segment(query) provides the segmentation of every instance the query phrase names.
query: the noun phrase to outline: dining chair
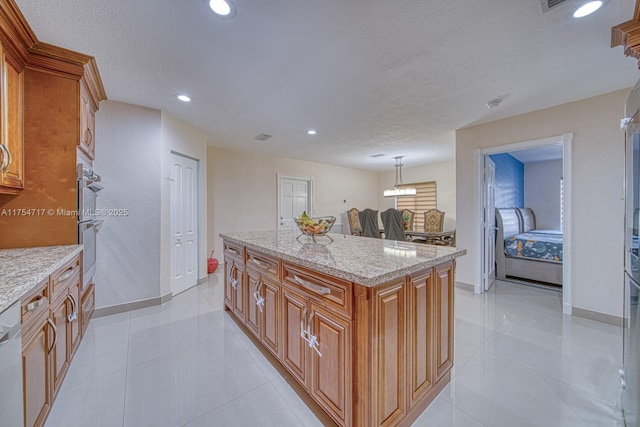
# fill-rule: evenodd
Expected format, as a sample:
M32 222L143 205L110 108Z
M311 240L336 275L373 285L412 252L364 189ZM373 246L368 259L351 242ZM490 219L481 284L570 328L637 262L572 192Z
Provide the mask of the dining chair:
M415 213L411 210L406 209L402 211L403 221L403 225L405 230L413 231Z
M396 209L391 208L381 213L381 217L384 230L385 239L390 240L402 241L406 240L403 224L403 213Z
M380 233L378 225L378 211L371 209L367 208L366 210L360 211L358 215L361 226L362 232L362 236L376 238L380 238Z
M424 232L442 232L443 230L445 212L440 211L437 209L431 209L424 212Z
M359 209L353 208L347 211L348 220L351 234L352 235L362 236L362 229L359 218Z

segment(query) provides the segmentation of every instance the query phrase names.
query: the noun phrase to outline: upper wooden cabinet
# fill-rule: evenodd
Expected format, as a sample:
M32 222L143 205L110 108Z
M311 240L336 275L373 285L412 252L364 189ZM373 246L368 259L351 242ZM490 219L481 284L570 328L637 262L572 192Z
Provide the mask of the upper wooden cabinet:
M95 158L95 114L97 107L92 104L85 82L81 80L80 89L80 137L78 143L78 148L92 160Z
M637 1L632 19L616 26L612 27L611 38L611 47L623 46L625 55L636 59L640 59L640 1ZM640 69L640 61L638 65Z
M24 115L24 74L26 49L25 44L31 42L30 35L21 31L15 10L8 8L0 8L0 25L2 29L0 33L0 194L19 194L20 190L24 188L24 141L23 137Z

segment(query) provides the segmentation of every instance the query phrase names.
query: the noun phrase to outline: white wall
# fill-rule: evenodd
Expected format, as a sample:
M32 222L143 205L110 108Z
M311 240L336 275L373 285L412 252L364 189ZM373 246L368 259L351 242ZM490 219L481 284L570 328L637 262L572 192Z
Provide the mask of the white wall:
M623 273L623 228L624 202L621 198L624 162L623 135L619 128L620 118L624 115L623 107L630 90L623 90L490 123L467 128L456 131L456 184L457 246L468 249L468 254L458 259L457 268L457 280L469 284L475 284L475 258L480 242L475 241L475 167L473 150L544 138L573 132L572 172L573 190L572 198L573 216L564 220L572 221L573 233L571 244L573 251L572 275L573 279L573 306L584 309L620 317L622 313ZM593 195L597 195L598 203L594 203Z
M129 210L129 215L124 217L104 217L105 222L97 237L96 307L100 308L160 296L160 266L161 192L161 116L159 111L132 105L109 101L101 102L100 109L96 115L96 159L94 163L94 170L102 176L102 184L105 188L97 199L97 207L107 209L116 208Z
M455 162L444 162L446 163L433 164L424 166L409 168L403 167L402 172L403 184L437 181L437 203L438 209L445 212L444 230L452 230L456 228L456 201L455 197L456 185L456 175ZM395 181L395 169L391 168L389 172L378 173L378 207L380 212L394 207L395 199L382 197L382 194L385 189L393 188Z
M198 221L199 231L198 278L207 278L207 261L208 256L207 241L207 138L204 133L165 112L161 112L162 151L163 155L162 180L162 226L161 233L162 247L161 294L170 293L170 183L168 179L171 174L171 152L177 153L189 157L198 161L199 173L199 206Z
M525 206L533 209L536 219L536 228L541 229L547 229L560 230L560 182L563 172L562 160L556 160L527 163L524 166L524 194Z
M378 199L377 173L279 157L271 157L213 147L208 148L208 184L209 248L215 248L217 259L222 260L222 241L217 235L226 232L262 230L276 230L277 205L276 200L277 182L276 173L294 176L314 178L314 216L332 215L337 218L336 224L341 221L341 213L353 207L360 209L369 208L377 209Z
M100 308L160 297L170 292L170 249L169 245L170 207L170 153L174 151L198 160L201 181L199 189L200 198L199 221L200 233L199 278L206 277L207 237L207 144L205 134L162 111L111 101L104 101L96 115L97 150L94 169L102 175L105 189L98 197L98 208L129 208L128 217L107 217L98 237L98 260L96 277L96 307Z

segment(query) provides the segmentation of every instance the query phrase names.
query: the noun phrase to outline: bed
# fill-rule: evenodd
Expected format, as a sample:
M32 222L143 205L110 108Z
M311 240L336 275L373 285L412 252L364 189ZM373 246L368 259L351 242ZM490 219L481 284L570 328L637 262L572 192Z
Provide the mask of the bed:
M507 276L550 283L557 285L562 285L562 232L555 230L537 230L534 212L529 208L497 208L496 213L497 230L496 243L496 275L498 279L505 280Z

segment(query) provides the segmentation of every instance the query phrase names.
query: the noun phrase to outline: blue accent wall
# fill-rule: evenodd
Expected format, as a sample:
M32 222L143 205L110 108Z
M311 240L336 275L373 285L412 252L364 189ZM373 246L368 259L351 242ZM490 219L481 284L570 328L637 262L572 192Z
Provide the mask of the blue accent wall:
M524 207L524 164L509 154L505 153L488 156L494 161L496 168L495 208L499 208Z

